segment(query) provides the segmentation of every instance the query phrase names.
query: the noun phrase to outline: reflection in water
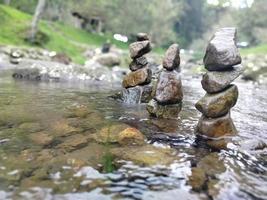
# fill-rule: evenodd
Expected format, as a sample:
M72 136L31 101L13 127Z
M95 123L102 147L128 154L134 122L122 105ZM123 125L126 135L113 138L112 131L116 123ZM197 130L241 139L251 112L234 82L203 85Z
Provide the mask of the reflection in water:
M81 85L65 83L42 83L15 81L3 74L0 79L0 199L16 198L23 199L105 199L119 198L140 199L173 199L173 195L178 195L183 199L266 199L267 193L266 146L267 116L267 91L265 86L256 86L245 83L238 83L240 91L239 101L233 110L232 117L239 132L238 136L229 141L216 141L212 149L207 146L208 142L200 142L194 134L194 129L200 114L194 109L194 104L203 94L199 79L183 80L185 94L183 109L178 120L166 120L149 118L144 105L132 106L124 105L107 98L112 93L109 86L101 86L85 84ZM106 129L112 124L118 124L122 127L135 127L146 136L146 144L139 146L126 145L122 146L118 144L116 135L119 131L112 131L112 141L102 143L96 139L100 131Z

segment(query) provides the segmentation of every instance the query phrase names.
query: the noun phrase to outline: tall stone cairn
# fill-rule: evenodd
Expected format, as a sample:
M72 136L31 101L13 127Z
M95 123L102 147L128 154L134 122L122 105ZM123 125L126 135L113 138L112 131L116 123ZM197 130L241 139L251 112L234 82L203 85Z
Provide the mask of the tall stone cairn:
M153 91L153 99L149 102L147 106L147 110L152 116L160 118L177 118L180 112L182 107L182 103L183 95L181 78L180 73L180 50L178 44L172 44L167 50L162 64L164 68L159 75L158 80Z
M203 89L207 92L205 96L200 99L194 106L203 114L198 123L196 130L198 134L213 141L235 135L237 131L231 118L230 113L230 109L236 104L238 97L238 90L237 86L231 83L244 72L241 64L241 57L238 49L236 45L236 38L237 32L236 28L222 28L216 32L208 44L205 55L203 60L205 67L208 71L204 74L201 82Z
M148 35L145 33L141 33L137 34L137 41L130 44L129 48L130 56L132 60L128 68L132 71L123 78L122 86L125 88L122 93L122 98L124 102L131 103L135 103L148 102L147 98L152 91L152 86L148 86L148 84L150 84L152 77L152 72L150 68L149 70L147 58L143 56L151 51L151 44L149 40Z

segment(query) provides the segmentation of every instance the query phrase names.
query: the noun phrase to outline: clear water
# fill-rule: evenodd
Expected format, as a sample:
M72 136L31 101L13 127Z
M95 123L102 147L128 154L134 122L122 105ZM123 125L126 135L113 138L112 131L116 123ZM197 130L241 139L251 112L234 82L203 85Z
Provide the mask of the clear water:
M181 199L267 199L267 145L267 86L259 86L248 83L238 82L239 94L239 101L232 111L232 117L239 133L228 145L228 149L216 151L196 142L194 129L201 114L194 109L194 103L204 94L198 78L185 77L183 81L185 97L182 111L178 120L166 120L150 119L143 105L130 106L122 104L107 97L121 88L116 86L82 83L45 83L16 81L11 78L9 73L1 73L0 80L0 199L130 199L173 199L177 197ZM124 147L114 144L102 144L96 143L92 136L96 134L102 128L115 123L125 123L138 129L147 137L147 144L145 148L137 147ZM120 152L133 152L137 148L142 154L150 153L147 149L154 148L173 152L170 156L157 158L160 165L148 164L136 162L137 155L130 155L126 158L112 152L115 148ZM199 190L192 190L192 169L197 166L206 174L206 181Z

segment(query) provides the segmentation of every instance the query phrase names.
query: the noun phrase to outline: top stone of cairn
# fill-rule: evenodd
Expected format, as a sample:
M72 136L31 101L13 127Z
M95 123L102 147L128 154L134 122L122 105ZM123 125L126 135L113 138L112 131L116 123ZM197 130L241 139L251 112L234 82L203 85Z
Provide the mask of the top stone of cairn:
M205 65L205 68L210 71L222 71L230 69L235 65L240 64L242 60L238 49L236 45L236 36L237 32L236 28L222 28L214 34L207 47L206 52L206 53L203 60Z
M148 34L146 33L138 33L136 37L137 39L137 41L142 41L149 40Z
M180 64L180 52L179 45L177 44L172 44L168 49L166 52L166 53L163 60L163 67L167 70L171 71L177 68L179 68Z

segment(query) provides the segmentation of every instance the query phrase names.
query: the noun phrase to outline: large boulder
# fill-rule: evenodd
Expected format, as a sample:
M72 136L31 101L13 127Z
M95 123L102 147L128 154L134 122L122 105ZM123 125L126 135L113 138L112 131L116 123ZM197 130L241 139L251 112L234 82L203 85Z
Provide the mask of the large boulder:
M179 68L180 64L180 51L179 46L178 44L174 44L170 46L166 52L165 56L163 60L163 67L168 70L173 70L177 68Z
M124 88L128 88L133 87L139 85L149 84L151 82L152 74L151 70L147 68L143 68L136 71L132 72L125 76L125 77L122 84Z
M153 99L148 103L146 108L148 112L149 112L151 116L159 118L171 119L175 119L178 118L180 112L182 108L182 104L181 102L176 104L166 105L161 105L155 100Z
M204 74L201 82L203 89L209 93L216 93L221 91L228 87L233 81L243 73L244 69L241 65L238 65L234 67L233 70L223 71L218 71L208 72Z
M236 45L236 36L237 32L236 28L222 28L214 34L207 47L206 52L206 53L203 60L205 65L205 68L210 71L221 71L225 70L233 68L232 67L232 66L240 64L242 60L238 49Z
M146 58L147 57L142 56L140 57L135 59L130 63L129 67L131 71L135 71L144 67L148 64L148 62Z
M117 54L113 53L109 52L111 53L107 53L101 54L96 56L95 60L102 65L110 67L116 66L120 65L121 61L120 57Z
M132 59L140 57L147 53L151 51L151 45L149 40L144 40L146 41L141 41L135 42L131 44L130 45L129 47L130 51L130 56Z
M175 71L167 71L165 70L160 73L158 81L156 86L155 99L156 100L161 104L173 104L178 103L183 100L183 95L181 78L179 73Z
M209 117L214 118L222 116L229 112L230 109L236 104L238 97L238 89L236 85L233 85L229 87L229 88L222 92L214 94L207 94L197 102L195 106L201 113L207 117Z
M238 132L237 131L230 116L230 112L225 115L221 117L217 118L208 118L203 115L202 116L199 121L196 129L197 133L208 138L221 138L227 136L232 136L236 134Z

